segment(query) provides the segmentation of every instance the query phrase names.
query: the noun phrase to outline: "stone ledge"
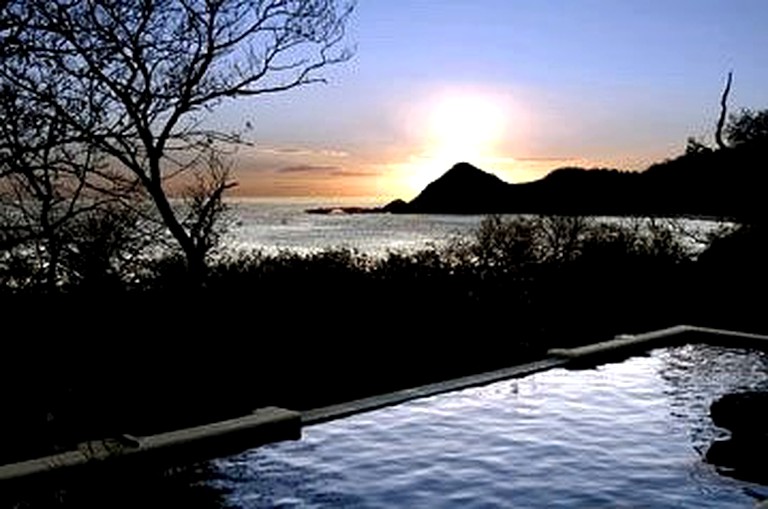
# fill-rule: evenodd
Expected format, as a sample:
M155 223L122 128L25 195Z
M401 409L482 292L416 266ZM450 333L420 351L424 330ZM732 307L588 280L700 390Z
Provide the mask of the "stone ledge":
M713 344L727 346L768 348L768 336L762 335L687 325L679 325L672 327L652 332L634 335L620 335L611 340L575 348L567 349L558 348L548 350L547 354L553 357L572 360L586 360L592 358L602 359L607 356L621 357L639 350L647 350L661 346L669 346L694 342Z
M195 461L234 453L271 442L300 439L301 435L301 413L274 407L266 407L255 411L249 415L229 420L143 437L130 437L126 440L110 439L93 441L82 444L75 450L7 465L0 466L0 485L11 481L34 480L66 471L86 469L90 467L150 465L163 466L185 461Z
M488 372L453 379L402 390L343 403L309 410L302 412L302 420L304 425L311 425L342 418L352 415L402 403L412 400L464 389L476 386L480 386L511 378L516 378L558 367L564 367L567 363L566 359L546 358L541 360Z
M487 384L506 379L520 377L557 367L576 368L598 364L612 358L620 359L658 347L678 345L695 342L703 342L728 346L747 346L768 348L768 336L685 325L680 325L637 335L620 335L612 340L570 349L550 349L544 359L537 361L502 369L401 390L324 407L302 411L302 421L304 425L312 425L409 401L415 399Z

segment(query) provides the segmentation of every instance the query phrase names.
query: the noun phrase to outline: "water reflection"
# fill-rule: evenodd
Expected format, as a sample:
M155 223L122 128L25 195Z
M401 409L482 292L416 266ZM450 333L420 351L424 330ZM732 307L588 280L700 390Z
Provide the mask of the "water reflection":
M659 357L663 363L658 375L666 382L665 393L669 399L671 407L671 415L680 426L688 431L692 445L702 458L713 441L726 437L728 433L724 430L715 426L709 416L711 404L725 394L750 390L768 390L768 356L762 353L741 349L727 349L719 347L703 345L689 345L666 350Z
M744 481L765 484L768 480L763 461L767 453L765 440L757 442L740 439L735 440L730 437L730 432L714 424L710 409L713 403L729 394L768 390L768 354L740 349L727 349L702 345L690 346L667 350L661 357L665 365L659 372L662 379L668 384L666 392L672 405L671 414L689 434L692 446L702 460L708 463L704 468L714 469L721 475ZM744 491L758 501L768 498L768 488L746 486ZM749 458L761 458L756 462ZM706 489L707 484L703 482L702 487Z

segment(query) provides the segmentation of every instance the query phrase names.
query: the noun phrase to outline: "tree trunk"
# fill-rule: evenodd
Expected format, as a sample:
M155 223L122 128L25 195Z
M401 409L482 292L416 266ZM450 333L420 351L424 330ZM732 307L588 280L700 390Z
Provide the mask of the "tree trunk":
M188 283L192 286L198 286L202 283L206 270L205 257L205 253L200 250L192 238L180 222L167 197L160 183L154 183L150 189L150 194L165 225L178 244L184 254L189 278Z

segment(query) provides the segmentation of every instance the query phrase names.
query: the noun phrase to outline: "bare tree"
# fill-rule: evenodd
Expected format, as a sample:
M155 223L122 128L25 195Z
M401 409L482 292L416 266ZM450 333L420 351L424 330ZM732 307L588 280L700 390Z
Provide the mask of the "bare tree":
M70 144L79 144L107 159L106 177L122 176L124 185L143 189L168 231L185 255L189 271L196 275L202 274L210 242L211 222L219 211L223 193L232 184L220 165L208 165L221 143L238 142L237 136L205 127L205 115L226 100L277 93L324 80L320 72L328 66L349 60L352 52L344 46L345 26L353 7L338 0L9 0L0 15L0 86L24 97L24 106L47 117L47 124L64 126ZM190 215L172 206L172 178L185 174L195 176L188 182L199 182Z

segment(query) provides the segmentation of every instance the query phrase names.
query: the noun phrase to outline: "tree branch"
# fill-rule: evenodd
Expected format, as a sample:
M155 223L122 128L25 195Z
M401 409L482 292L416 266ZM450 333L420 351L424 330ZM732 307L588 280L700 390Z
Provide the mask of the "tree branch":
M731 89L733 73L731 70L728 74L726 85L722 95L720 103L721 109L720 116L718 120L715 136L716 145L721 149L726 149L727 147L723 140L722 133L727 116L727 100Z

